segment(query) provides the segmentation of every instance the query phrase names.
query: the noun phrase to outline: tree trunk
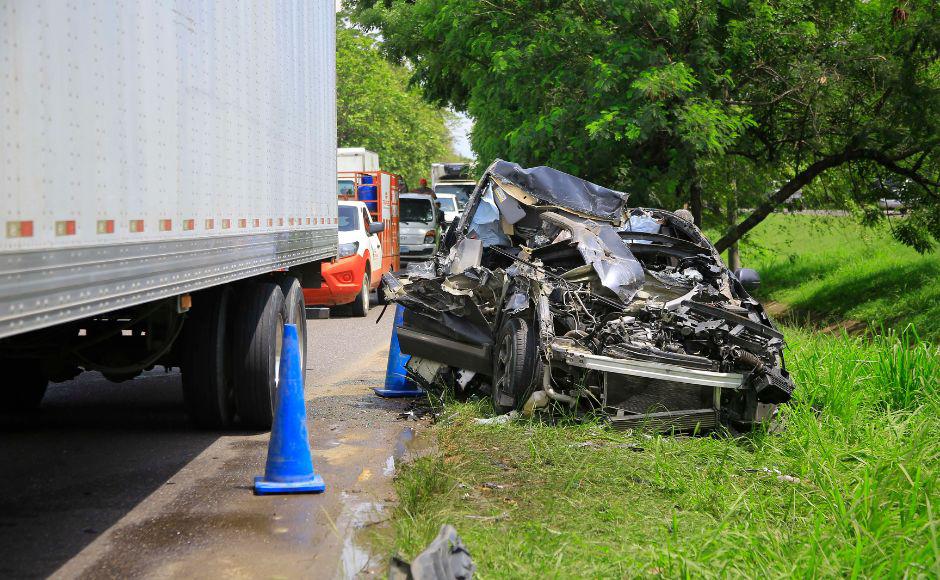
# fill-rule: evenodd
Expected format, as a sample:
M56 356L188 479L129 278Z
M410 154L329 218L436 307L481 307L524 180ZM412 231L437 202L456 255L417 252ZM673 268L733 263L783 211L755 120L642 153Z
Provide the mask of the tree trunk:
M702 193L701 184L698 178L697 174L693 173L693 177L690 186L690 211L692 214L695 225L701 228L702 224Z
M726 217L729 227L733 227L737 218L737 193L736 180L732 179L730 192L727 200L726 211ZM739 249L739 243L736 241L728 247L727 267L733 272L741 268L741 263Z

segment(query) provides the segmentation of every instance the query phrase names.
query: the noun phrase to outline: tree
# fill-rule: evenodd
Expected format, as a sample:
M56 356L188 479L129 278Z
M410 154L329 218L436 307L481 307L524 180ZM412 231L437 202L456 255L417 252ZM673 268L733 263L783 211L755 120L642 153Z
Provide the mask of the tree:
M383 170L403 175L409 184L416 185L419 179L429 175L431 163L448 159L454 156L451 150L451 139L446 123L448 119L446 111L425 101L418 88L409 86L409 71L384 59L371 38L359 31L345 27L340 24L337 29L337 121L338 146L343 147L361 146L378 153Z
M632 192L635 203L666 206L688 203L700 224L703 213L728 226L716 246L727 249L796 191L817 186L820 176L831 175L853 186L852 200L869 205L880 195L874 185L890 174L905 179L904 195L912 211L895 229L899 239L923 251L931 246L930 238L940 238L940 4L931 1L897 0L569 0L542 2L531 0L357 0L354 11L361 24L380 30L387 57L413 66L412 79L431 100L467 112L476 120L471 142L481 160L501 157L527 164L545 164ZM737 207L755 208L744 220L736 222Z

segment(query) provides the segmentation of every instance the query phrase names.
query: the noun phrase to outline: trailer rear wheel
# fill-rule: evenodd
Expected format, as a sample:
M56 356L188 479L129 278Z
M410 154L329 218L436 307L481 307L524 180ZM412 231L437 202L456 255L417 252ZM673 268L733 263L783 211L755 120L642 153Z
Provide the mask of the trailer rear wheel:
M284 298L279 286L272 283L250 283L239 287L237 305L233 319L233 374L237 412L242 424L249 428L268 429L272 426L274 399L276 393L284 323Z
M193 297L194 304L184 324L181 361L183 394L190 417L196 425L206 428L223 428L231 425L234 413L234 404L229 363L228 321L233 292L229 286L198 293Z
M40 404L47 389L48 379L43 369L41 361L32 359L7 359L2 361L5 375L4 379L5 385L3 390L0 394L0 412L9 413L35 410Z
M306 372L307 353L306 346L307 331L306 324L306 307L301 284L296 277L289 275L283 275L278 280L284 299L284 319L286 323L295 324L297 328L299 347L302 359L301 370L302 376L305 380Z

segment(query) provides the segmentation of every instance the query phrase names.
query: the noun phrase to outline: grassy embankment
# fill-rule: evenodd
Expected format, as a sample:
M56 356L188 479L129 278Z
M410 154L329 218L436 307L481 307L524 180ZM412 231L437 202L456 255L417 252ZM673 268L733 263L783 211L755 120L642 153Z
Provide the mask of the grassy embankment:
M878 228L864 228L850 218L775 214L755 229L742 246L743 265L759 270L763 285L757 295L764 301L771 300L786 305L789 311L781 318L789 324L824 326L834 322L855 321L865 324L847 325L856 329L864 325L901 329L908 324L913 324L922 338L940 344L940 251L923 256L893 240L886 224Z
M534 420L499 426L477 426L471 419L487 413L485 403L448 406L446 420L431 433L438 441L438 452L407 467L396 481L400 502L392 520L387 548L412 557L432 539L442 523L454 523L473 553L481 577L784 576L830 575L879 577L936 576L940 571L938 467L940 463L940 354L909 330L875 337L816 333L790 326L787 330L791 367L799 388L796 399L782 410L784 432L774 435L758 433L739 438L650 436L615 432L596 424L547 425ZM827 237L795 225L804 220L775 217L769 226L784 228L793 239L777 258L746 248L745 259L761 270L765 295L812 311L815 317L852 316L902 327L904 320L890 313L901 311L916 321L921 313L898 290L938 266L933 256L924 264L903 250L859 249L868 243L848 226ZM893 279L891 271L906 278L885 284L895 293L891 303L867 289L870 283ZM939 290L912 288L923 297ZM893 258L893 267L871 262Z

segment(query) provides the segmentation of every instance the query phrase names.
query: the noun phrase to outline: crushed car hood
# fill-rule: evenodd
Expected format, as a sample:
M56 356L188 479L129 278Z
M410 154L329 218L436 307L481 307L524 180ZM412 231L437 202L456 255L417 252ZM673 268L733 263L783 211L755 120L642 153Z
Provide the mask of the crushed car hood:
M594 217L609 221L618 221L622 216L622 210L628 201L628 194L606 188L546 166L523 168L515 163L499 160L495 160L486 172L503 185L511 184L519 188L524 192L547 204L561 207L582 215Z

